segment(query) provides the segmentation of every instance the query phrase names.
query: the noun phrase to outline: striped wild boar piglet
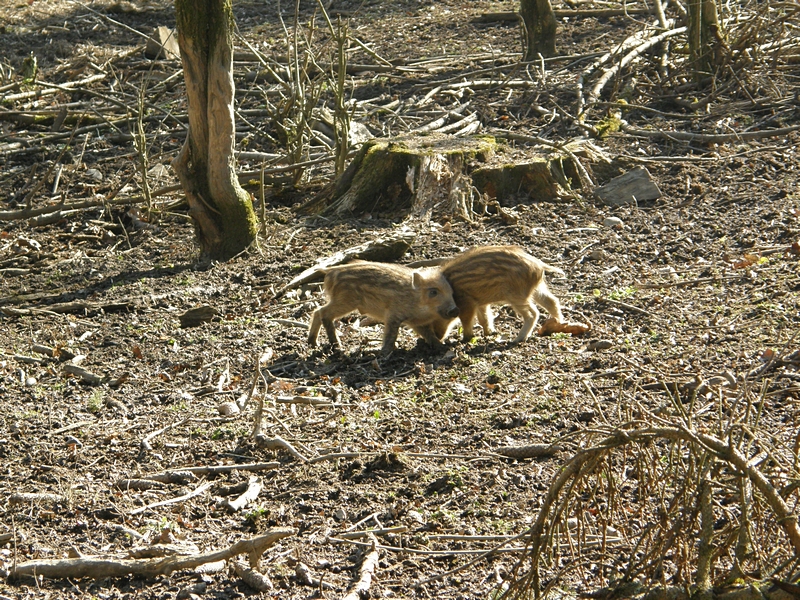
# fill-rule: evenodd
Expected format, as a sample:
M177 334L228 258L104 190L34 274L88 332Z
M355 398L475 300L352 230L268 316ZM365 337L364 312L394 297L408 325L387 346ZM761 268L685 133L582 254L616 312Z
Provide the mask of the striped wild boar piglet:
M559 300L549 291L544 276L548 272L564 275L562 270L545 263L527 253L523 248L516 246L484 246L470 249L442 264L441 269L452 288L455 301L459 309L459 317L462 323L464 342L473 339L473 326L476 315L485 335L495 332L490 304L509 304L525 321L514 343L519 343L528 339L539 316L538 304L560 323L563 319ZM452 322L442 318L433 325L435 337L441 339L445 337Z
M432 324L439 321L451 322L460 312L453 299L452 289L438 267L415 270L401 265L367 262L357 262L327 269L324 281L324 291L328 301L314 312L309 329L309 345L316 346L320 326L324 327L331 345L337 349L340 345L333 321L355 310L385 324L382 352L389 353L394 349L400 326L404 325L411 328L432 345L437 347L441 345L441 340L435 336Z

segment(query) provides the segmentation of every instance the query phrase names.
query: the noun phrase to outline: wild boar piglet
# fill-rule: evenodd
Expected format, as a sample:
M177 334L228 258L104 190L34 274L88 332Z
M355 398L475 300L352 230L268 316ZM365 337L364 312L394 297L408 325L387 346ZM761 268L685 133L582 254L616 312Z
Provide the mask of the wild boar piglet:
M441 264L441 270L453 289L453 295L459 310L459 317L462 324L464 341L472 340L474 320L476 316L486 334L495 332L491 304L510 304L515 311L525 321L514 343L519 343L528 339L539 316L538 304L560 323L563 319L559 300L549 291L544 276L546 272L565 274L561 269L551 266L532 256L519 246L485 246L470 249ZM435 338L444 339L452 322L445 319L440 319L433 325Z
M331 345L337 349L340 343L333 321L356 310L385 325L382 352L387 353L394 349L400 326L405 325L411 328L432 345L440 346L441 342L434 334L432 324L440 320L450 321L459 314L450 286L438 267L415 270L401 265L367 262L358 262L327 269L324 282L324 291L328 302L314 312L309 330L309 345L316 346L320 326L324 327Z

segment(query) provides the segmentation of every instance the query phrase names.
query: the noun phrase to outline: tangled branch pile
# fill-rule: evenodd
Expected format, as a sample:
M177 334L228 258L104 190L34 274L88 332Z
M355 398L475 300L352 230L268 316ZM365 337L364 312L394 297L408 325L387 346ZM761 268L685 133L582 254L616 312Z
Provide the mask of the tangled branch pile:
M627 405L630 419L618 427L605 426L576 435L579 451L554 478L533 525L525 557L517 565L515 583L506 590L505 597L546 597L566 579L579 578L607 585L604 596L688 599L696 594L715 599L737 589L741 597L779 598L797 576L800 539L796 513L798 501L798 436L795 424L788 418L778 425L770 414L770 402L766 384L760 391L745 384L737 391L726 387L684 399L670 394L670 405L655 415L637 402L635 394L624 394L619 403ZM784 587L750 588L748 581L776 581ZM770 433L761 427L768 420Z

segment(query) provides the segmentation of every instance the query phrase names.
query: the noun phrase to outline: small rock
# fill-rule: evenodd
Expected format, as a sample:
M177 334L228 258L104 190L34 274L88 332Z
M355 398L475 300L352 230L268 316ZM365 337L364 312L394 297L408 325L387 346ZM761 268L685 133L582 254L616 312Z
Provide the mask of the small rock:
M176 596L177 600L186 600L192 598L197 598L201 595L206 593L207 588L207 584L202 581L191 586L183 588L178 592Z
M218 412L223 416L229 416L237 414L241 411L238 406L235 402L225 402L225 403L218 405Z
M81 447L83 446L82 442L75 437L70 435L69 435L65 437L65 441L67 445L72 445L76 447Z
M595 249L588 253L587 258L593 261L601 261L605 259L605 254L603 250L599 249Z
M594 191L607 205L614 206L634 205L640 202L659 199L662 194L657 186L652 180L649 172L644 168L638 167L614 179Z
M334 511L333 516L334 520L338 521L336 522L341 522L347 520L347 515L346 513L343 509L339 508Z
M593 350L593 351L609 349L614 347L614 343L608 340L592 340L587 346L587 350Z
M603 226L610 228L621 228L623 224L623 221L617 217L606 217L603 221Z
M415 510L409 510L407 513L407 517L412 520L418 523L423 524L424 524L424 519L422 515L422 514Z
M178 317L182 328L188 328L198 326L205 322L211 321L220 314L214 307L207 305L202 305L188 310Z
M85 174L87 178L95 182L99 183L103 181L103 176L102 172L97 169L91 168L86 170Z
M34 377L30 376L25 379L25 386L28 387L32 387L36 385L38 380Z
M158 180L162 180L168 178L170 174L168 167L160 163L155 165L148 170L148 177Z
M354 121L350 123L350 128L348 135L351 146L354 146L370 140L370 139L375 138L365 124Z

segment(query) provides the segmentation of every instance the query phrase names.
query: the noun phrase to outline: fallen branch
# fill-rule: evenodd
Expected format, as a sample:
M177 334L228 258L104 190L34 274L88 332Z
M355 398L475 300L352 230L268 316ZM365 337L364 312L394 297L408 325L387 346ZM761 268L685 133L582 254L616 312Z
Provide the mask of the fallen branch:
M140 443L140 450L143 452L147 452L152 451L152 440L165 432L182 425L190 421L192 417L188 417L179 421L169 424L158 430L153 431L142 439Z
M303 462L309 462L309 459L298 451L288 442L282 438L278 437L268 437L262 434L256 434L255 439L256 442L259 447L272 450L281 449L285 450L294 457Z
M557 19L579 17L589 17L598 18L620 16L652 14L653 8L626 8L624 9L578 9L572 10L566 9L554 10L554 14ZM520 17L518 12L508 11L483 13L472 19L471 22L483 23L513 21L518 21Z
M281 463L275 462L268 462L264 463L253 463L222 465L214 465L178 468L145 478L157 481L162 481L173 482L176 475L192 474L192 476L203 475L213 475L226 474L235 471L254 471L271 470L279 467Z
M519 460L523 459L549 456L553 456L561 450L561 446L557 444L535 444L523 446L505 446L496 448L494 452L503 456Z
M54 94L59 91L63 91L67 90L72 91L76 88L98 81L105 79L106 73L99 73L78 81L66 82L60 85L46 83L37 81L34 85L47 85L49 89L42 90L38 89L13 94L0 98L0 102L5 103L11 103L20 100L31 98L36 98Z
M78 377L91 385L97 385L101 383L105 380L105 377L97 374L77 365L71 364L65 364L63 368L65 373Z
M749 141L772 137L784 136L800 129L800 124L782 128L768 130L744 132L728 134L706 134L672 131L661 131L647 130L633 127L623 122L621 129L624 133L639 137L654 138L660 138L673 141L686 141L707 144L721 144L734 142Z
M649 316L652 314L651 312L633 305L620 301L607 298L601 298L598 303L604 304L608 304L622 308L631 312L637 313L642 315Z
M582 71L578 78L576 86L577 105L575 113L578 115L578 123L582 118L582 114L584 110L584 87L586 82L590 77L599 67L618 55L620 53L625 52L638 45L644 38L645 32L641 31L635 33L620 44L615 51L609 51L598 58L594 61Z
M380 558L375 536L370 534L369 537L371 544L371 549L364 557L359 572L359 579L351 587L349 592L344 596L342 600L360 600L368 595L374 573Z
M279 404L288 404L307 405L319 407L339 407L343 405L333 403L330 398L320 397L314 397L295 395L297 396L279 396L275 398L275 402ZM307 323L302 323L303 327L307 327Z
M237 512L241 510L258 497L263 487L257 476L252 476L249 478L247 490L234 500L226 500L221 503L221 506L231 513Z
M132 516L143 513L158 507L182 502L202 494L211 487L212 483L210 482L205 482L192 491L181 496L168 499L144 506L134 510L129 513Z
M229 559L240 554L248 554L251 567L256 569L259 560L264 551L282 539L295 534L296 530L292 528L279 528L249 540L241 540L226 549L208 553L183 556L170 556L162 558L138 560L115 558L83 557L71 559L39 560L28 561L12 568L12 573L17 576L41 576L51 578L75 578L90 577L96 579L111 577L122 577L130 575L150 578L162 575L168 575L179 570L194 568L205 564Z
M350 531L336 534L336 537L347 540L356 539L369 536L369 535L378 536L384 536L408 532L408 527L404 526L393 527L373 530L354 531Z
M586 104L592 104L599 96L602 90L611 79L631 62L647 50L652 47L659 44L670 37L683 33L688 29L685 27L680 27L675 29L661 33L661 34L650 38L644 42L638 45L607 70L603 74L598 80L587 96Z
M273 585L268 576L257 571L249 568L237 561L233 561L232 564L234 571L246 584L255 590L261 592L267 592L273 589Z
M49 493L27 493L19 492L11 495L8 499L8 503L9 507L26 503L43 503L54 504L67 502L67 498L61 495Z

